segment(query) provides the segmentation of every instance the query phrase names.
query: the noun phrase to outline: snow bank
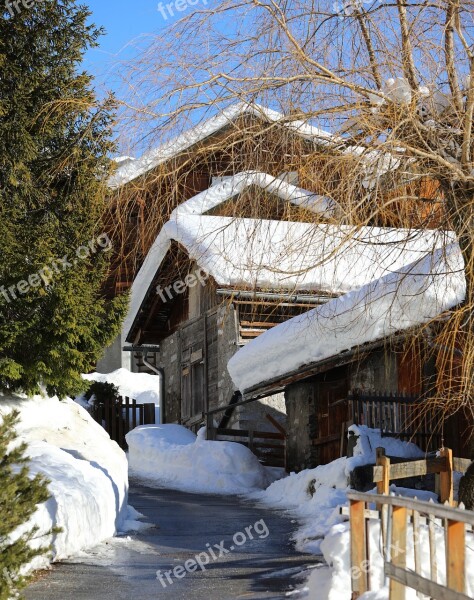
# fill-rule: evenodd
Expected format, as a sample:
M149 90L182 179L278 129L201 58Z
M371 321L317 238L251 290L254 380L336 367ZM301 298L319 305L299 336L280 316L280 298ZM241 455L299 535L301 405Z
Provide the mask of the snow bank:
M124 368L121 368L108 374L95 373L83 375L84 380L95 381L103 383L110 383L116 386L122 396L137 400L138 403L147 404L155 404L155 419L156 423L160 423L160 396L161 384L159 376L145 373L134 373Z
M39 507L27 528L36 525L39 529L38 536L44 536L53 526L61 527L62 531L51 540L54 560L64 559L105 539L111 537L122 527L127 515L128 479L126 456L116 443L112 442L107 434L81 406L69 399L62 401L55 398L9 396L0 398L0 416L14 409L20 411L20 422L17 428L20 440L28 444L27 454L31 457L30 467L32 475L42 473L50 480L49 489L52 497ZM48 561L39 559L31 565L35 568L45 567Z
M321 306L270 329L237 352L228 363L228 369L234 383L242 391L248 390L260 384L283 376L308 364L320 362L365 343L383 339L397 332L427 323L463 301L465 293L464 264L458 243L452 243L398 270L331 301Z
M339 507L347 503L346 493L349 489L349 474L355 467L367 464L375 463L375 451L377 447L383 447L388 455L406 458L418 458L425 455L415 444L381 436L379 431L363 426L349 428L359 437L352 458L340 458L326 465L323 465L291 475L272 484L264 491L253 494L252 497L271 507L288 509L300 520L300 526L294 536L298 550L318 554L322 552L322 542L332 526L344 520L339 513ZM412 491L393 486L392 490L401 495L412 495ZM420 499L424 492L415 491ZM426 499L434 495L427 494Z
M267 475L265 470L249 449L240 444L231 442L205 441L182 426L170 425L141 426L132 431L126 436L129 447L130 474L160 487L167 487L195 493L241 494L254 490L264 488L267 483Z

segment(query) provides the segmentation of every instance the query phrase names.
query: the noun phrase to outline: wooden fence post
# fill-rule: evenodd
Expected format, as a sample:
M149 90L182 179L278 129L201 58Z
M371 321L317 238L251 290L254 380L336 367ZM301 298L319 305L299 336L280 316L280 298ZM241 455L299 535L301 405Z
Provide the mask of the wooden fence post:
M406 567L407 515L407 509L403 507L393 507L392 537L390 551L391 549L391 561L393 565L404 569ZM405 594L406 586L390 578L389 590L390 588L390 600L405 600Z
M447 578L447 586L458 592L465 593L465 524L457 521L447 520L446 541Z
M453 475L453 461L452 450L448 448L442 448L440 451L440 457L444 457L446 460L446 469L440 473L440 499L443 504L447 502L450 506L454 505Z
M389 494L390 482L390 458L386 457L384 448L376 448L376 465L382 467L383 471L383 480L377 483L377 493L387 495Z
M366 535L365 512L365 501L354 501L350 500L350 507L351 553L351 568L352 596L353 600L357 598L368 590L367 555Z

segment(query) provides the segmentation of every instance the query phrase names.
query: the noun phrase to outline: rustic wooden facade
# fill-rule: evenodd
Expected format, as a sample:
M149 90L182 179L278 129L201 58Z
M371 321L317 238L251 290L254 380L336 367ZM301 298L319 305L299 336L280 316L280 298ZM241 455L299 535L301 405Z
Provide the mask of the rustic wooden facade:
M266 393L284 390L287 414L287 468L296 471L328 463L347 454L347 432L350 425L365 425L380 430L383 435L391 436L414 442L427 452L437 450L443 445L450 446L458 457L470 457L468 420L462 412L446 419L439 409L430 408L425 400L439 380L439 374L436 369L436 359L434 355L408 335L360 347L318 365L309 365L298 373L294 373L268 387ZM255 389L252 395L260 397Z

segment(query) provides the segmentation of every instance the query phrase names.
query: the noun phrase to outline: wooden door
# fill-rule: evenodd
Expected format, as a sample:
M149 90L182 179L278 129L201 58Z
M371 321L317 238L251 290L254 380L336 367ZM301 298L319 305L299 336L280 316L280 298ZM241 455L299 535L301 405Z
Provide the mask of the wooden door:
M316 441L314 442L319 450L319 464L326 464L340 457L341 455L341 442L345 433L345 425L348 419L348 388L347 379L344 373L340 379L336 379L332 381L320 381L317 388L316 403L316 415L318 436Z

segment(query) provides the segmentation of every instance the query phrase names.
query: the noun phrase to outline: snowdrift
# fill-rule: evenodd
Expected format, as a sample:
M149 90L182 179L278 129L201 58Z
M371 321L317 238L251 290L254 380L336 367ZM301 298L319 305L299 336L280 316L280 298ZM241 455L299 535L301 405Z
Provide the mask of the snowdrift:
M20 422L17 428L20 440L28 444L27 454L31 457L30 469L33 476L37 473L43 473L50 481L49 487L51 498L40 506L27 527L37 526L40 546L50 542L43 537L53 526L63 528L51 541L54 561L65 559L81 550L89 548L112 536L121 529L127 517L128 479L126 455L116 443L111 441L108 435L81 406L69 399L62 401L55 398L9 396L0 398L0 416L16 408L20 413ZM38 559L31 567L38 568L47 566L47 559Z
M264 488L267 484L267 472L248 448L234 442L207 441L194 434L182 426L169 424L169 425L149 425L136 428L126 436L129 447L129 456L130 474L159 487L167 487L195 493L240 494Z

